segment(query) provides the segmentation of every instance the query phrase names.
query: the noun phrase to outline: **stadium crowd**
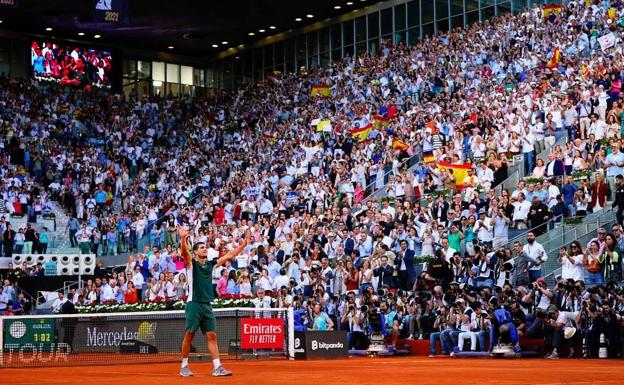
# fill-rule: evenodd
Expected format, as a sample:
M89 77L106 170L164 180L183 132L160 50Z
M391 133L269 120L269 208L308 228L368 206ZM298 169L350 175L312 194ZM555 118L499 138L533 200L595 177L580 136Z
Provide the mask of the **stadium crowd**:
M66 229L72 247L102 256L131 252L126 268L110 275L99 269L83 290L72 295L77 304L184 299L188 288L175 227L186 223L194 229L194 241L206 241L215 256L234 247L247 228L252 230L254 243L230 265L216 270L213 283L217 296L254 296L258 306L292 306L303 311L310 329L343 328L358 336L365 334L368 315L377 309L384 315L384 332L396 343L399 337L441 340L442 354L464 349L463 340L470 340L470 350L485 349L493 308L506 305L522 337L547 337L554 358L560 345L586 336L589 356L596 356L600 334L607 335L611 355L620 355L621 318L624 308L620 287L621 267L624 155L620 152L624 113L622 104L622 8L619 1L600 1L588 6L573 1L558 14L545 18L537 7L515 16L506 15L442 35L426 38L414 46L385 44L377 55L350 56L325 68L289 75L276 74L263 82L202 99L130 97L78 91L30 82L2 79L0 114L2 118L2 193L8 217L1 222L4 255L40 249L45 229L37 230L35 222L17 232L9 226L10 215L28 214L31 223L56 199L72 217ZM562 248L559 255L549 255L534 238L548 230L550 222L607 209L617 210L618 223L608 235L603 228L595 242ZM518 156L527 176L514 191L495 192ZM540 265L549 258L559 258L563 271L556 287L546 287ZM510 231L532 228L527 244L508 244ZM553 146L560 131L569 137L565 146ZM607 49L599 39L611 33L614 41ZM14 269L30 276L38 271L27 266ZM536 159L536 154L549 149L548 162ZM579 329L570 339L564 330L573 325ZM373 191L385 187L384 199L375 198ZM364 338L352 338L353 347L366 343ZM316 87L329 96L311 96ZM467 164L471 165L464 175L457 170Z

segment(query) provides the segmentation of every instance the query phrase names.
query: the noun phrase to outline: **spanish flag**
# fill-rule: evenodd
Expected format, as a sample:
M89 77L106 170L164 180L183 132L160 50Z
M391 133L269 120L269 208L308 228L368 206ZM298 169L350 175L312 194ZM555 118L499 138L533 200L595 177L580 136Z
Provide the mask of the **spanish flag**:
M407 150L409 146L404 142L397 138L393 138L392 146L394 150L405 151Z
M368 118L363 118L359 121L355 122L356 127L352 128L350 132L352 134L353 138L360 142L364 141L367 139L370 132L372 128L372 125Z
M312 86L311 92L311 96L315 96L320 95L327 97L330 96L331 92L330 88L328 85L324 84L316 84Z
M462 164L453 164L439 160L438 165L438 169L443 169L452 170L453 174L455 178L456 187L460 189L464 187L463 183L468 174L468 170L473 168L472 164L468 163Z
M432 164L430 163L435 163L435 157L432 151L426 151L428 152L423 152L423 160L427 163Z
M551 68L555 68L558 66L560 59L560 48L558 47L556 47L553 52L551 57L547 63L547 67L553 69Z
M388 124L388 118L383 115L375 115L374 119L374 123L376 128L379 128Z
M265 140L270 141L268 142L273 143L277 140L276 139L272 134L265 132L263 133L262 134L262 138Z
M553 4L549 5L546 5L542 6L543 17L546 18L553 14L560 14L562 9L562 5L560 4Z

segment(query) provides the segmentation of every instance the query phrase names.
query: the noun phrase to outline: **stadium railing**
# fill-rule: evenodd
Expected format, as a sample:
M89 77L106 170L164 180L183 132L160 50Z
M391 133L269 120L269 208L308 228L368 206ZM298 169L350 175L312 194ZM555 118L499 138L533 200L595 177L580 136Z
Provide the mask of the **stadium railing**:
M164 311L64 314L0 317L0 368L22 367L123 364L153 362L170 362L180 360L180 350L185 331L185 310ZM217 338L221 359L240 359L246 354L261 354L294 359L294 318L292 308L259 309L244 307L213 309L217 320ZM242 326L261 319L272 319L277 328L270 329L280 346L283 337L283 348L265 349L261 351L241 349ZM210 360L205 337L198 331L194 338L189 359L193 361ZM257 335L266 342L269 334L255 333L252 326L252 334ZM111 309L124 309L121 304ZM144 304L149 309L150 304Z

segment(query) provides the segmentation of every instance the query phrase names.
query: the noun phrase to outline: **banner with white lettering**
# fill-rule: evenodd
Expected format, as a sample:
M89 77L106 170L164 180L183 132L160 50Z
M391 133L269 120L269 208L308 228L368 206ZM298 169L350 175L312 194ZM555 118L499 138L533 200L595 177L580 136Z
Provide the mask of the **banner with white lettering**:
M243 318L241 321L241 349L282 349L284 345L284 320L279 318L263 318L259 319L249 318Z

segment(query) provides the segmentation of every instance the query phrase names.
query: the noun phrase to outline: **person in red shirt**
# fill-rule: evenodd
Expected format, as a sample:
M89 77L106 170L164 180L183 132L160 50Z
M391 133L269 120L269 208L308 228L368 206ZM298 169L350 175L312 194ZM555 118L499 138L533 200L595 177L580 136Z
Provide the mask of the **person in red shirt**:
M214 212L213 220L214 224L219 225L219 226L225 224L225 210L220 206L222 205L216 205Z
M136 287L135 289L134 284L132 281L128 281L127 285L127 289L124 296L124 303L129 304L131 304L138 303L138 297Z

